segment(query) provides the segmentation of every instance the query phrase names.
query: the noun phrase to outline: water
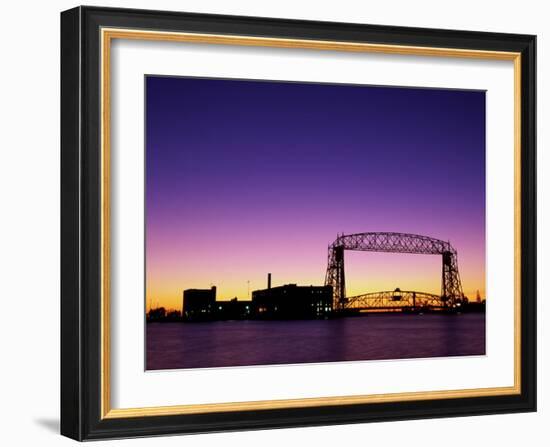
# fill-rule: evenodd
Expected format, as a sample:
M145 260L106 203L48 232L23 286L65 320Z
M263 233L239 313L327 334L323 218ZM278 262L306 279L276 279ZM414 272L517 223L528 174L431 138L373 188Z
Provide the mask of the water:
M472 313L459 315L440 315L436 314L416 315L374 315L327 320L291 321L228 321L197 323L147 323L147 370L165 369L324 362L478 355L485 355L485 313Z

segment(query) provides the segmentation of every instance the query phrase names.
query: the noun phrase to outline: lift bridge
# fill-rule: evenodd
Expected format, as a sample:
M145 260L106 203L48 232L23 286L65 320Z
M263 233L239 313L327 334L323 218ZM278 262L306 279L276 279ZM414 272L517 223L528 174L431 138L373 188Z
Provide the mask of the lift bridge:
M464 298L458 269L457 252L448 242L421 235L389 232L370 232L354 234L342 234L329 246L328 261L325 284L333 287L334 309L339 310L353 309L360 310L392 310L418 308L450 308L456 306ZM344 258L345 250L376 252L420 254L440 255L442 259L442 272L441 295L436 295L423 292L394 290L370 293L352 297L346 297Z

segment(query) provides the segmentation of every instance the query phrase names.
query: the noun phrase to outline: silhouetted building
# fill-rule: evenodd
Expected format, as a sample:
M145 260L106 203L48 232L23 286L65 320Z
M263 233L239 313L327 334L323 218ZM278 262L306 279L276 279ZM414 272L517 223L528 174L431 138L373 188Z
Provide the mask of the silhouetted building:
M299 286L295 284L291 284L275 287L270 287L271 283L271 274L268 277L268 289L258 290L252 292L252 301L254 317L261 319L302 319L325 318L331 316L333 301L333 293L332 286Z
M207 320L212 318L216 303L216 287L214 285L209 289L188 289L183 291L183 298L182 315L185 320Z
M251 318L252 314L252 303L250 300L246 301L239 301L236 297L228 301L217 301L215 307L214 315L217 320L238 320L247 319Z

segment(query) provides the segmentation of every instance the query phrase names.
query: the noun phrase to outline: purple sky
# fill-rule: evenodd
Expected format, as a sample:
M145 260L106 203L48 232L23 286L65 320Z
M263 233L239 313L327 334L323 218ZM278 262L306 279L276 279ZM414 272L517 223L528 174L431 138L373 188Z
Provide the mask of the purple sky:
M218 286L220 298L246 298L249 280L251 290L264 287L267 272L273 272L273 283L323 284L328 246L339 232L398 231L422 234L450 241L456 247L465 294L473 297L477 288L485 294L485 92L473 91L185 78L148 76L146 80L146 250L148 301L175 308L181 307L181 292L184 288ZM398 287L438 293L440 289L441 260L436 256L352 253L347 257L348 295Z

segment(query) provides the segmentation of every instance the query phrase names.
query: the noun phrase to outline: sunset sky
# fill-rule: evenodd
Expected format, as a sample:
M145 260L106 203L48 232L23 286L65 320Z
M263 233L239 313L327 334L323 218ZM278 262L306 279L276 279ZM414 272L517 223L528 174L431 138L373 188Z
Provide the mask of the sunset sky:
M218 287L218 299L247 299L247 291L266 287L267 272L272 272L274 286L288 283L323 285L327 263L327 248L339 233L390 231L421 234L449 241L458 251L458 261L464 292L472 300L478 289L485 298L485 91L471 91L186 78L147 76L146 85L146 305L180 309L183 289ZM441 293L441 260L440 256L349 252L345 252L347 295L395 289Z

